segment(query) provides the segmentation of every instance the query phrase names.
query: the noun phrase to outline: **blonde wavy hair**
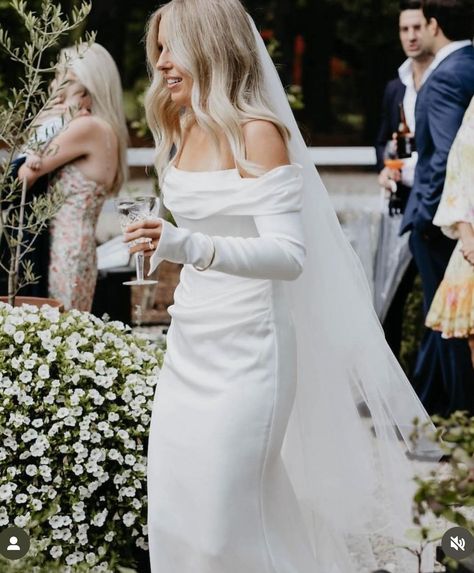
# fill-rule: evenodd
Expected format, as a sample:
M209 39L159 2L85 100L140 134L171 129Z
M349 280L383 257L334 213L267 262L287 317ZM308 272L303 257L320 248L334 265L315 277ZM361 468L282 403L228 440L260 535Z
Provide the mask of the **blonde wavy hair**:
M247 161L242 127L245 122L257 119L271 121L277 128L287 144L290 132L271 110L263 86L263 74L257 54L258 50L249 18L242 4L237 0L173 0L158 9L151 17L147 25L146 46L148 64L152 82L146 94L145 103L146 117L156 143L156 168L160 180L169 161L174 146L180 148L184 128L189 115L193 116L197 124L209 132L215 144L219 149L219 134L224 134L230 145L236 164L251 173L262 173L257 166ZM158 39L160 24L165 17L168 47L176 61L191 77L193 81L190 110L185 114L172 100L162 73L155 68L159 58Z
M100 44L94 43L89 46L82 44L61 50L58 71L63 73L69 70L76 76L79 81L86 89L92 100L91 113L107 122L117 137L118 147L118 169L111 189L111 193L116 193L128 177L127 155L128 133L123 105L123 92L119 73L116 65L110 53Z

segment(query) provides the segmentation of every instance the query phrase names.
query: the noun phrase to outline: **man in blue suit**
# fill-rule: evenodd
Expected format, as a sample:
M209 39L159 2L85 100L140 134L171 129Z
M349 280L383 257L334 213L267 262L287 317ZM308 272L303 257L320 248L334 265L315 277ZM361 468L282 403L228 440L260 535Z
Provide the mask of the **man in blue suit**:
M442 279L455 243L446 237L431 223L439 203L445 180L447 157L468 105L474 95L474 83L473 12L471 0L424 0L423 12L426 19L422 39L425 49L436 55L428 70L429 74L418 95L416 106L416 144L418 152L418 161L413 188L410 195L401 225L401 234L411 230L410 248L422 279L425 313L428 311L435 293ZM413 381L420 398L429 412L447 415L456 410L467 410L474 415L474 375L467 339L442 339L440 333L427 331L421 345L414 374Z

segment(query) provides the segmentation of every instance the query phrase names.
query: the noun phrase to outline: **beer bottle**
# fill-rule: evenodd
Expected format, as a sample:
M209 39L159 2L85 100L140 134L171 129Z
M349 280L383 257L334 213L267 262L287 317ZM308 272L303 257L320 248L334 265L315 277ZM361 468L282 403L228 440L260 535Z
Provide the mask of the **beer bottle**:
M404 108L402 103L399 104L400 116L400 120L397 133L397 154L400 159L411 157L412 153L415 149L414 142L414 138L407 123Z

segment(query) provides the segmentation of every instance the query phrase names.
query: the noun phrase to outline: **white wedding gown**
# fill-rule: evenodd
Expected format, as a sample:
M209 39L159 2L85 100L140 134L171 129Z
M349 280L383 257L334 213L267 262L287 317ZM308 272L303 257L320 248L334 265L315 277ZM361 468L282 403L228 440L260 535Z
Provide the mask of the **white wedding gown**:
M300 166L290 165L275 169L258 178L242 179L237 170L192 173L168 167L163 186L164 202L174 216L179 229L165 222L159 245L151 261L153 269L164 259L185 263L170 311L172 318L167 340L167 351L154 401L148 454L149 554L153 573L332 573L319 567L299 507L280 455L296 387L296 352L294 331L284 284L301 273L305 253L300 216L302 179ZM210 269L199 271L194 268L208 265L213 250L210 236L215 246L215 257Z

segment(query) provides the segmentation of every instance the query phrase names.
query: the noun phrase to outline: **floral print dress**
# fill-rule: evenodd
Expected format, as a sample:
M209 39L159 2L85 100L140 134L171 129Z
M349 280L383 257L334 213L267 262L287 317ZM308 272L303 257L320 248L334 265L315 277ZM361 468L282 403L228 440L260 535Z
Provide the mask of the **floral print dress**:
M443 232L450 238L459 239L456 225L459 221L474 224L474 98L465 114L463 122L455 139L448 158L446 181L439 207L432 223L441 227ZM426 319L426 325L434 330L441 331L444 338L461 338L474 335L474 266L464 259L461 251L462 241L458 240L441 283L437 291Z
M65 310L76 309L84 311L91 311L97 276L96 244L95 234L98 217L107 194L105 186L89 179L72 163L60 168L52 183L58 183L65 197L64 203L50 224L50 237L49 296L58 299L63 303Z

